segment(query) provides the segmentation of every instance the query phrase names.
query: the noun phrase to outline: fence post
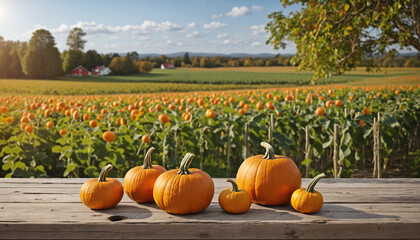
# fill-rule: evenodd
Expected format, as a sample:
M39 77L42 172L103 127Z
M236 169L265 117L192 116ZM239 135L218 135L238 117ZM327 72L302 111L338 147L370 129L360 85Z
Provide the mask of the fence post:
M227 145L226 153L227 157L227 177L230 177L230 172L231 168L230 159L230 151L231 153L230 146L230 126L228 123L226 126Z
M249 142L248 137L249 139L248 127L248 123L245 123L244 130L244 143L245 147L244 152L244 159L247 159L249 155Z
M375 137L374 144L374 166L376 166L376 175L373 177L381 178L382 173L381 158L380 150L381 144L381 113L378 113L377 117L378 118L374 120L374 139ZM374 174L375 174L375 167L374 169Z
M334 124L334 146L333 157L334 175L335 178L339 178L340 177L338 171L339 152L340 139L339 136L339 126L338 124Z
M307 125L305 129L305 160L308 159L310 159L310 150L311 150L310 146L309 129L309 125ZM308 178L309 176L310 163L306 164L305 178Z
M274 118L274 114L270 114L270 120L268 132L268 142L271 144L273 144L273 136L275 127L274 126L275 123Z

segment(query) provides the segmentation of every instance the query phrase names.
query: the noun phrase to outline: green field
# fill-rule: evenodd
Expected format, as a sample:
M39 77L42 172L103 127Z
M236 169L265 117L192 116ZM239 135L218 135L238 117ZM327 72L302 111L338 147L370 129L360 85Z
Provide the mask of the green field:
M0 79L0 94L5 95L15 94L26 95L81 95L104 94L139 93L168 92L197 91L235 89L262 88L309 85L312 74L307 72L296 72L294 67L253 67L247 68L243 67L241 68L227 68L205 69L199 68L166 70L154 69L150 74L140 74L128 76L96 76L79 78L71 77L63 77L56 80ZM420 69L412 68L398 68L394 69L388 69L388 73L368 73L360 70L337 76L333 76L327 79L323 79L318 83L325 84L365 85L398 84L420 84Z

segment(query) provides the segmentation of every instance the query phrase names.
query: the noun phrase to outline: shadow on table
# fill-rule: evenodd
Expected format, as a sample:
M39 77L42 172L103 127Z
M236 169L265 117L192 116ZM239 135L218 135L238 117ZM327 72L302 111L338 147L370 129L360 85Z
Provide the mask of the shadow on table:
M356 209L350 207L339 205L341 204L327 203L329 204L324 204L323 208L317 213L313 215L315 215L328 217L330 219L366 219L387 218L400 218L400 216L394 215L389 215L374 213L367 212L362 210Z
M186 219L209 220L232 221L281 221L300 220L303 218L291 213L291 209L287 206L271 207L267 207L253 204L253 206L247 212L240 214L232 214L224 212L219 206L212 205L207 209L201 213L188 215L176 215Z
M144 219L148 218L152 216L152 212L144 206L138 205L130 205L120 204L115 207L110 209L100 210L92 210L94 211L101 214L105 214L110 215L107 219L113 222L118 221L120 221L126 219Z

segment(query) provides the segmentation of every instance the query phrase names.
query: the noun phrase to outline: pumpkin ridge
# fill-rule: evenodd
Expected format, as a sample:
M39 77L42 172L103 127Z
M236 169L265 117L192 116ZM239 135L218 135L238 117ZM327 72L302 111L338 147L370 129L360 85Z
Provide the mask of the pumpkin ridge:
M246 190L252 195L250 196L254 199L252 200L256 199L255 192L255 182L252 184L247 183L252 180L255 179L256 173L251 176L250 171L255 169L254 166L255 165L257 161L252 158L248 158L246 161L249 159L249 161L253 161L250 163L246 162L246 164L243 168L246 171L242 174L244 175L244 179L242 185L243 185L242 188L244 188L247 186L254 186L254 189L250 188ZM247 166L246 165L250 165L249 167ZM237 178L238 180L238 175ZM255 170L254 172L256 172Z

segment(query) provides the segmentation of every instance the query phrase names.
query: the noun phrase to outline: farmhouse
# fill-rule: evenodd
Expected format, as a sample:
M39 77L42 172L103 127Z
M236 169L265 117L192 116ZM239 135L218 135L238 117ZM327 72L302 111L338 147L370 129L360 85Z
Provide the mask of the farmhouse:
M91 72L90 72L82 66L81 65L79 66L72 70L72 71L71 75L74 76L82 77L83 76L90 76L91 74Z
M112 72L111 71L109 68L102 65L103 66L98 66L92 69L92 75L97 75L101 76L108 75Z
M175 68L174 64L168 63L163 63L165 64L161 64L161 69L174 69Z

